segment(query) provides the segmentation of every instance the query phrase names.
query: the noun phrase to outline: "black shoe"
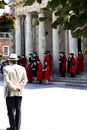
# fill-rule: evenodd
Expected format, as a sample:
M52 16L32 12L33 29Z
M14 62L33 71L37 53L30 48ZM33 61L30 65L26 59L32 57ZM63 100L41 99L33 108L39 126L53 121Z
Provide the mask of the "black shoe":
M39 84L42 84L42 80L41 81L40 79Z
M12 130L12 128L6 128L6 130Z
M15 130L17 129L7 128L5 129L8 130Z

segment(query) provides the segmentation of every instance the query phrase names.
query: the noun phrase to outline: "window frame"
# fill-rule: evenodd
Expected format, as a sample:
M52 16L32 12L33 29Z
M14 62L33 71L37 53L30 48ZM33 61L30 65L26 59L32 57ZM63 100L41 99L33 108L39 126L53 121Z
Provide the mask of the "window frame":
M9 47L10 46L7 45L3 46L3 57L4 56L9 56ZM5 49L4 48L7 48L7 54L5 53Z

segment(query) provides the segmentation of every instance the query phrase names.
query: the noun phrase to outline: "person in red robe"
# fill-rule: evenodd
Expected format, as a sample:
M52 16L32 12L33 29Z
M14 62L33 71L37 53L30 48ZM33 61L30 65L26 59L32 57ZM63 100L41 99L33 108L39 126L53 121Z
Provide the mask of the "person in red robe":
M52 70L52 56L50 55L50 51L47 51L43 54L45 54L44 57L44 62L47 61L50 67L50 70Z
M26 72L27 73L28 83L32 83L32 78L33 80L32 75L32 64L29 62Z
M43 80L44 78L45 84L49 84L48 83L50 79L50 64L49 66L48 61L45 61L44 64L44 70L43 68L44 75Z
M37 62L36 60L33 60L32 66L32 70L33 82L35 82L36 84L37 80L37 71L38 67Z
M21 65L21 56L18 56L18 65Z
M66 57L64 52L60 52L59 63L59 72L61 76L61 77L65 77L66 75L66 67L67 57Z
M39 60L39 57L36 51L35 53L34 51L33 56L33 60L37 60L35 61Z
M73 53L70 53L69 58L70 56L70 66L69 70L70 74L70 77L75 77L76 71L76 60Z
M38 80L41 85L42 83L42 71L43 67L41 61L39 60L37 60L38 67L37 72L37 80Z
M79 51L77 61L77 71L79 74L83 72L84 68L84 54L83 56L82 51Z
M27 60L25 56L22 56L20 59L20 65L26 68L26 66Z
M32 64L33 62L33 54L31 53L30 52L28 61Z
M49 60L49 62L48 60L50 67L51 72L52 70L52 57L50 53L50 51L46 51L48 52Z
M44 63L45 61L49 62L49 56L47 50L44 54Z

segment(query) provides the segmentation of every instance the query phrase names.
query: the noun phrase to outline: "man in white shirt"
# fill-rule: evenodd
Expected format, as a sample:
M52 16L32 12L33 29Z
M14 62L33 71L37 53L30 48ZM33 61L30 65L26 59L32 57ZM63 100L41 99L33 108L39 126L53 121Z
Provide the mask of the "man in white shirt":
M8 115L9 120L10 128L7 128L7 130L18 130L20 129L21 121L21 108L22 94L25 84L26 86L27 81L27 77L25 68L19 65L17 65L17 61L18 59L16 54L11 54L10 57L9 62L10 60L10 64L4 67L4 74L5 90L6 103L7 107Z

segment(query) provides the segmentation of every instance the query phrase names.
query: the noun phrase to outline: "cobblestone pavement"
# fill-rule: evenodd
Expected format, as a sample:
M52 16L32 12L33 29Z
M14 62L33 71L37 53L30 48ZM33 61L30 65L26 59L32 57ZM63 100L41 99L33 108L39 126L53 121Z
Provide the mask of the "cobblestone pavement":
M65 86L64 85L60 83L61 84L53 84L45 85L27 84L25 88L23 96L22 109L22 124L21 126L22 130L87 130L87 90L85 89L77 89L65 88ZM3 81L0 81L0 130L5 130L9 125L8 120L6 107L5 100L3 96L3 89L4 89L3 85Z

